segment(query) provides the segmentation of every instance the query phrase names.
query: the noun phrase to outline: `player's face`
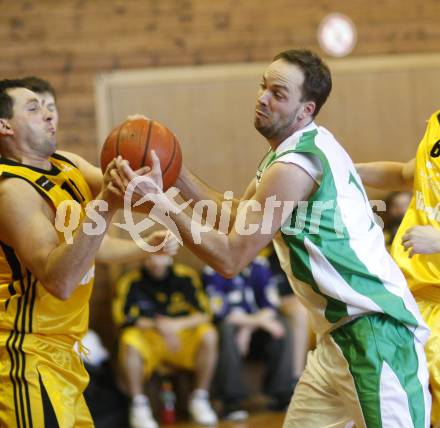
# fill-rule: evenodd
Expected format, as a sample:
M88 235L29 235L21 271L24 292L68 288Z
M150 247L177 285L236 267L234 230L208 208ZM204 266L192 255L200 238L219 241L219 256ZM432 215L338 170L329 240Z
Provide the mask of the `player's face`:
M147 269L149 271L150 275L157 279L163 279L167 274L169 266L171 266L173 261L172 257L167 255L152 255L144 260L144 265Z
M49 113L53 115L53 124L56 132L58 125L58 120L59 118L56 104L55 100L53 96L50 92L43 92L38 94L40 98L42 107Z
M14 132L14 139L28 146L31 150L43 156L49 156L55 151L56 147L55 133L56 129L56 123L54 123L54 114L43 107L39 95L25 88L14 88L8 90L8 94L13 98L13 118L8 120Z
M263 136L269 140L276 140L281 142L295 131L299 122L303 119L304 105L302 101L302 88L304 80L304 75L301 69L295 65L281 59L273 62L264 73L258 93L254 123L256 128Z

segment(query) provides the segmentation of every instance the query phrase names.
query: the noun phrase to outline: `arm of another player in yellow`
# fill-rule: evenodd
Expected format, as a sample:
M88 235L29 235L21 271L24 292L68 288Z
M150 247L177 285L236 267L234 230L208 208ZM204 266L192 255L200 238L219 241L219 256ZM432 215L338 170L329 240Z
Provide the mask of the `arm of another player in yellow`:
M94 258L103 238L104 234L98 235L89 235L83 232L82 222L73 234L71 244L61 240L55 226L55 214L52 208L35 189L21 179L11 179L0 182L0 234L4 243L13 248L19 260L23 263L51 294L63 300L69 298L82 279L94 263ZM111 210L101 213L105 221L107 228L115 211Z
M356 164L356 169L361 178L364 185L378 189L400 191L411 191L413 186L414 173L415 169L415 158L406 163L392 162L373 162Z

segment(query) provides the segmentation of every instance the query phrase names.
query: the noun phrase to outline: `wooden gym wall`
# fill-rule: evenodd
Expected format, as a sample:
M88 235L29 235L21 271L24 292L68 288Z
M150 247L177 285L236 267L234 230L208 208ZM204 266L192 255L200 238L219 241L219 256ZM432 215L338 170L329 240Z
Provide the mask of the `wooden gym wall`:
M387 54L437 52L440 45L440 33L438 26L440 15L440 3L436 0L273 0L269 2L261 0L60 0L0 0L0 77L12 77L33 74L48 78L57 89L61 118L59 136L60 145L66 149L75 151L91 160L96 160L96 140L93 89L95 73L117 69L244 62L266 62L278 51L296 46L308 47L319 51L316 39L316 29L323 16L334 10L348 14L356 24L358 31L358 44L352 56Z
M440 17L440 3L436 0L273 0L269 2L261 0L40 0L0 0L0 76L10 78L33 74L49 79L58 91L58 103L61 116L58 140L60 147L77 153L92 161L97 161L94 95L94 81L97 73L135 68L265 62L281 50L293 47L308 47L321 53L316 40L316 29L322 17L334 10L349 15L358 27L358 43L351 57L368 57L372 55L388 55L438 52L440 44L438 24ZM96 289L91 313L93 323L108 342L109 336L108 288L101 282ZM417 83L413 87L415 97L423 98L417 91L430 85L431 81ZM406 110L405 119L417 122L421 120L419 115ZM355 93L349 92L346 96L355 97ZM362 99L358 97L361 108Z

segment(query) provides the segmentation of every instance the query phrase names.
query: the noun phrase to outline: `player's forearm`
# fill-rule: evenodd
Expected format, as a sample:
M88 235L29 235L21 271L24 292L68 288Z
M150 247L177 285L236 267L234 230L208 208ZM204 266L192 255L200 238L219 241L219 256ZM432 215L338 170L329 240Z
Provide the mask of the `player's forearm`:
M217 203L220 203L223 197L220 193L211 188L205 183L184 166L182 166L181 172L176 182L176 186L181 190L181 194L184 199L188 200L193 199L192 205L201 200L211 200Z
M103 233L95 235L89 234L84 231L83 224L89 221L88 219L83 220L73 235L71 243L64 242L57 247L49 254L41 282L49 292L60 299L64 300L68 299L81 282L94 263L96 254L104 237L113 216L113 212L108 211L100 213L105 222L105 230L99 231Z
M183 165L181 173L175 185L181 190L181 196L186 200L192 200L191 205L193 208L195 204L200 201L213 201L217 206L218 218L221 212L222 204L224 207L225 195L213 189L192 173ZM232 203L231 213L231 217L234 218L239 201L236 197L231 199L228 195L226 201Z
M252 259L247 260L247 255L235 244L233 239L228 235L221 233L216 230L209 227L205 230L198 220L189 217L186 213L181 213L177 215L171 214L170 216L176 224L184 244L187 247L197 256L217 272L227 278L235 277Z
M113 237L106 235L101 244L95 258L96 262L108 264L115 263L123 263L137 261L149 256L149 254L145 251L132 239L125 239Z
M411 190L412 186L412 177L405 174L405 163L393 162L372 162L370 163L366 163L356 164L356 169L361 178L364 185L379 189L387 190L404 191Z

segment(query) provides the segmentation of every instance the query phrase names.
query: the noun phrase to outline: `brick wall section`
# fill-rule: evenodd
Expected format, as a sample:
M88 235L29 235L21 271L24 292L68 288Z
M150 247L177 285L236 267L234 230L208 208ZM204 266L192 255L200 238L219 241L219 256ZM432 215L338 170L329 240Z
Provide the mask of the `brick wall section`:
M59 92L61 119L59 140L63 148L75 151L91 160L96 160L94 101L93 86L96 73L109 70L146 67L260 61L267 61L280 50L296 46L304 46L319 50L316 40L316 28L322 17L329 12L338 11L348 14L356 23L359 34L359 42L353 55L435 52L440 44L440 30L437 25L440 15L440 2L433 0L418 1L406 0L274 0L270 2L259 0L96 0L92 1L72 0L4 1L0 20L0 77L10 77L31 74L41 75L51 80Z

